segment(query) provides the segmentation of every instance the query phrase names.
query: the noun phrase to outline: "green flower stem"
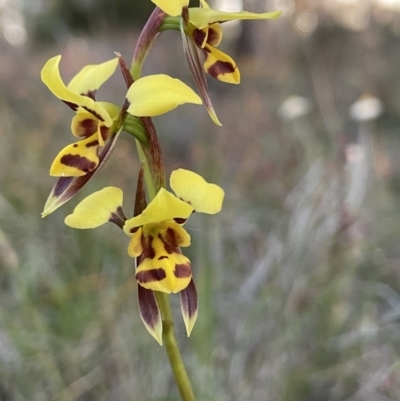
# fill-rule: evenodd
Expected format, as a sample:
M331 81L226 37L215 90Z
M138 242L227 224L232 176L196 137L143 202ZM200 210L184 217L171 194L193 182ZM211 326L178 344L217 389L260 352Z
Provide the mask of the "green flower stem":
M160 31L174 30L179 31L180 31L181 17L176 17L166 16L163 21L160 27Z
M143 162L144 174L144 179L148 197L150 202L156 195L159 189L165 185L165 177L163 160L160 146L155 128L150 118L142 118L139 126L135 119L128 120L124 127L127 131L136 137L136 145L140 160ZM169 295L161 292L155 292L162 318L163 334L163 338L169 360L171 366L178 386L182 401L196 401L190 380L180 352L174 329L171 307L170 306ZM167 17L157 6L145 26L140 35L133 57L130 70L133 80L140 79L143 64L149 52L160 32L169 29L180 30L180 18ZM142 137L144 127L146 141Z
M154 182L149 166L148 161L142 147L141 143L137 140L136 141L136 145L139 156L140 161L143 163L144 167L144 177L148 195L150 201L156 196L157 192L157 190L154 184Z
M127 114L125 119L123 123L123 127L122 129L126 132L134 136L140 142L145 145L148 145L149 142L146 130L139 118L131 115Z
M196 401L188 374L181 355L175 334L171 308L170 306L169 295L161 292L155 292L158 304L162 315L163 333L163 338L166 348L168 356L179 390L181 397L183 401Z

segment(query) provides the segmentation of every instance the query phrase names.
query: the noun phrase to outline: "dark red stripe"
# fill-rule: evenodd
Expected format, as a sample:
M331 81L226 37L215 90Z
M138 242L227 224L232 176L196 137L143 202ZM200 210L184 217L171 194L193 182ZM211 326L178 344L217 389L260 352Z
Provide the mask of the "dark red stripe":
M191 268L190 264L176 264L175 267L174 273L175 277L180 278L184 278L191 277Z
M143 283L143 284L151 282L160 281L161 281L166 278L166 273L164 269L162 268L156 268L158 269L154 269L141 271L136 274L136 278L139 283Z
M209 67L208 72L211 76L217 79L219 75L223 75L229 73L233 73L235 70L235 66L232 65L232 63L225 61L221 61L219 60Z
M95 169L96 167L96 163L87 159L86 157L82 157L78 155L76 155L68 154L61 157L60 162L66 166L73 167L74 167L86 173L91 171Z

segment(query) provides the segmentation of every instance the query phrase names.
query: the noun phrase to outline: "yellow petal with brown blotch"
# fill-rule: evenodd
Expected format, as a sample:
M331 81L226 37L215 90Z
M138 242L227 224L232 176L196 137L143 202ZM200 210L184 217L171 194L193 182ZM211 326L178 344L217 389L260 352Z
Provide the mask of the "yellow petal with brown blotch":
M97 133L96 133L90 137L67 146L59 153L53 162L50 171L50 176L67 177L77 177L85 175L95 169L99 163L98 150L99 143L97 137Z
M78 111L73 118L71 124L71 130L73 135L77 137L82 137L86 138L92 135L97 132L99 120L90 113L86 111Z
M146 224L143 228L141 239L142 252L138 259L138 265L136 273L136 278L138 282L142 287L153 290L168 293L175 293L180 291L186 287L189 283L191 278L191 267L189 259L182 254L180 250L180 246L188 246L190 243L190 236L180 225L171 220L158 223Z
M138 267L136 273L136 278L139 284L143 287L154 291L158 291L170 294L171 293L177 293L187 287L191 279L191 265L189 259L182 254L173 254L171 255L161 253L157 254L160 259L144 259Z
M236 84L240 84L240 72L232 58L226 54L210 45L206 45L203 49L205 57L204 67L205 71L209 74L214 78L226 83Z
M65 218L65 224L73 228L84 229L96 228L107 222L112 221L114 215L119 214L118 209L122 207L123 193L121 189L116 187L106 187L99 191L93 193L80 202L76 207L73 212Z
M206 42L210 45L216 47L219 45L222 39L223 33L220 24L216 23L209 26L208 31L207 39Z

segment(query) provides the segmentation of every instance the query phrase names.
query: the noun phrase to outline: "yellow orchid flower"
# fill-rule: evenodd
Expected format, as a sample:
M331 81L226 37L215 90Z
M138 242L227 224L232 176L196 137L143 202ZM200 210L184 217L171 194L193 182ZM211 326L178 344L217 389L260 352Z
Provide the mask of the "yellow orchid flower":
M224 82L238 84L240 81L240 74L235 62L226 54L216 49L222 38L222 31L220 25L223 22L237 20L254 20L273 19L277 18L281 15L280 11L264 13L253 13L245 11L235 12L227 12L211 9L206 0L200 0L201 7L188 8L188 13L189 17L185 29L186 33L199 49L203 51L205 57L204 70L213 77ZM182 14L183 10L187 9L189 4L189 0L150 0L169 16L178 16Z
M236 84L240 84L240 72L234 60L228 55L216 48L222 40L222 30L220 24L227 21L238 20L274 19L282 15L280 11L264 13L253 13L245 11L235 12L227 12L211 9L206 0L200 0L200 7L194 7L188 8L189 0L150 0L156 5L166 14L171 17L183 17L180 26L184 51L188 64L194 80L204 104L211 118L217 125L221 125L216 114L208 94L208 88L204 73L205 72L214 78L227 83ZM204 60L202 66L200 59L199 52L203 54Z
M66 147L57 155L50 169L50 175L61 177L77 177L82 176L96 169L99 164L98 150L111 136L113 132L113 124L118 118L120 109L115 105L103 102L96 102L95 97L96 92L105 81L114 73L118 63L118 58L96 65L89 65L83 68L66 87L60 75L59 66L61 55L48 59L41 72L41 79L54 95L60 99L77 113L72 120L71 127L72 134L81 140Z
M162 187L155 197L139 215L127 220L122 210L122 191L115 187L108 187L94 193L85 199L77 206L72 214L66 217L65 222L68 226L81 229L94 228L108 222L113 222L123 228L124 232L131 238L128 248L128 254L137 259L136 278L140 287L139 300L142 319L150 333L160 342L160 322L155 311L156 299L142 289L150 291L158 291L166 293L174 293L181 292L181 308L188 335L189 336L197 317L197 295L195 286L192 276L191 264L188 258L182 254L180 248L190 246L190 236L182 226L194 211L213 215L221 210L224 194L223 190L217 185L208 183L200 176L194 172L182 169L172 171L170 183L175 195ZM147 311L146 301L150 302L152 312Z
M46 203L42 216L47 216L75 195L107 160L114 147L120 132L120 119L121 109L114 104L103 102L96 102L95 97L96 91L114 72L118 64L118 58L106 62L98 65L90 65L83 68L66 87L60 76L59 65L62 56L56 56L47 61L41 72L42 80L55 96L59 98L76 112L71 124L72 133L81 140L65 147L55 158L50 169L50 175L60 177L53 189ZM163 74L143 77L134 82L127 91L126 98L128 105L127 112L138 117L153 117L167 112L182 104L187 103L201 104L201 99L195 92L182 82Z

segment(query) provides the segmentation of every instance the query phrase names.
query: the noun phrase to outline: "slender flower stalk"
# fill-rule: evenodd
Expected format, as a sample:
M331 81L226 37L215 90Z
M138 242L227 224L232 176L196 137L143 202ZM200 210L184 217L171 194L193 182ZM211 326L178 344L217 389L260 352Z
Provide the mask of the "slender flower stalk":
M191 382L184 363L175 334L173 319L168 295L157 291L156 295L157 301L162 315L163 337L167 353L181 397L183 401L195 401L196 399L193 391Z

